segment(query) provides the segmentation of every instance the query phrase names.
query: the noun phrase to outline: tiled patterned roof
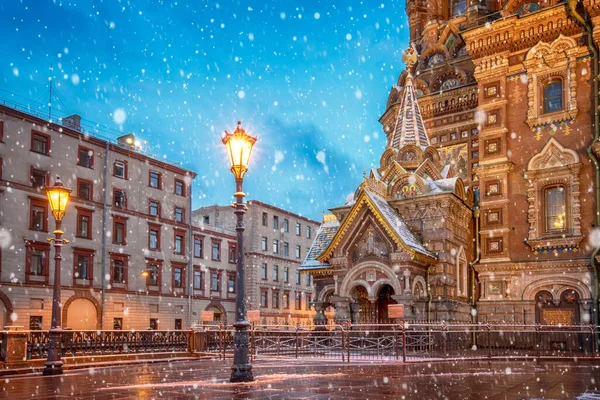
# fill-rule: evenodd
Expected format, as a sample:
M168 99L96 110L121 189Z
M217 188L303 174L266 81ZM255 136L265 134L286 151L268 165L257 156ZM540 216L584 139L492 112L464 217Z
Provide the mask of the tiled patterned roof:
M316 237L303 263L299 268L300 271L308 271L316 269L331 268L330 265L322 263L316 259L328 248L340 225L338 221L333 222L327 222L322 224L318 229Z
M402 96L393 134L390 136L388 145L398 149L410 144L424 148L430 145L421 113L417 100L415 89L412 81L413 79L410 72L405 81L404 91Z

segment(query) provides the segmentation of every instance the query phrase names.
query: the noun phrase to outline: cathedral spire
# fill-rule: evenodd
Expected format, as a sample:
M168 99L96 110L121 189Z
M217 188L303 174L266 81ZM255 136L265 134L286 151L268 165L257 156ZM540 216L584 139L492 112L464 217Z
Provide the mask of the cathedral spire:
M389 138L388 146L393 147L398 149L411 144L424 148L430 145L421 113L417 100L416 92L413 83L413 78L411 70L417 59L417 54L414 47L410 47L403 53L403 58L408 73L406 77L400 104L393 131Z

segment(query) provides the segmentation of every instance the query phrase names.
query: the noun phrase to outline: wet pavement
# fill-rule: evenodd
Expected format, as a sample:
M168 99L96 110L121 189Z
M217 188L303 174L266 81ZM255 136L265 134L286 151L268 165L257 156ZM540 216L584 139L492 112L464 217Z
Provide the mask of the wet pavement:
M232 384L228 383L231 361L195 361L129 366L118 366L70 371L59 377L27 376L4 378L0 383L0 399L168 399L362 399L477 399L583 399L587 400L600 399L600 366L598 362L549 361L475 362L465 361L403 364L392 362L353 362L349 364L336 361L314 360L301 360L281 358L256 361L254 365L255 382Z

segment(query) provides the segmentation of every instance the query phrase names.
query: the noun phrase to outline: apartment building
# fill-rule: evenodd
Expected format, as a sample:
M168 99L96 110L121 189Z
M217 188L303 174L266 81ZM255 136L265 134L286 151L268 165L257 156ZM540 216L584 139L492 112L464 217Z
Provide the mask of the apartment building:
M309 304L315 298L313 284L310 275L301 275L298 268L308 252L320 223L319 222L256 200L247 201L248 211L244 219L246 229L244 233L246 276L246 294L250 310L260 310L262 324L296 324L311 325L314 313ZM192 223L195 228L212 229L216 227L234 230L236 221L234 211L231 207L215 205L194 210L192 214Z
M64 118L58 124L6 106L0 106L0 319L2 325L16 325L34 329L50 329L54 262L54 250L49 241L55 226L43 188L60 176L64 185L74 190L63 223L64 236L69 242L63 249L61 280L62 292L62 326L74 329L182 329L198 322L202 310L214 310L217 318L226 318L234 307L225 277L212 282L213 269L223 275L232 265L220 256L220 248L211 250L211 257L204 259L204 248L215 241L230 242L236 240L231 231L216 228L202 231L203 240L198 243L191 227L191 185L194 172L143 154L133 134L122 136L114 143L95 137L84 130L77 115Z

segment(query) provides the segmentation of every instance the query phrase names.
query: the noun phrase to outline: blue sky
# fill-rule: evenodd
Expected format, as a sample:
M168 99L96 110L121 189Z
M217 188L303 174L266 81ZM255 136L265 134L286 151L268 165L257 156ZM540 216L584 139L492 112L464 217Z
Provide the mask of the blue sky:
M388 93L403 68L400 55L409 43L404 1L238 1L148 0L144 1L6 0L0 3L4 53L0 65L0 97L23 104L47 103L48 79L52 74L58 99L53 100L55 116L78 112L88 124L100 124L104 136L114 139L121 133L132 133L148 142L147 153L198 172L193 189L193 207L230 203L234 185L220 138L223 129L233 130L238 119L249 132L259 137L244 187L248 196L319 220L322 210L343 204L345 197L361 183L363 170L377 164L385 145L385 136L378 121L385 108Z

